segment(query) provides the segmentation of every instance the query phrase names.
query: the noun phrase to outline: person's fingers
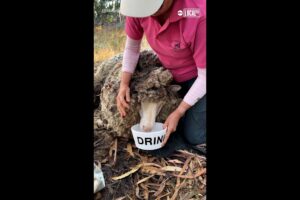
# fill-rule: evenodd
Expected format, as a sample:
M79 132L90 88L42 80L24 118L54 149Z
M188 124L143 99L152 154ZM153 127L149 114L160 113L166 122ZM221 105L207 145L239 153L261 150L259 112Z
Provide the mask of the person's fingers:
M129 102L130 102L130 89L127 89L126 94L126 101Z
M122 118L123 114L122 112L121 112L119 103L117 103L117 107L118 111Z
M121 117L125 117L126 114L124 110L123 111L121 107L118 108L118 109L121 116Z
M126 102L124 98L125 97L123 97L119 99L123 107L125 107L129 109L129 104L127 103Z
M121 117L123 117L123 115L120 109L119 108L118 106L118 111Z
M121 103L119 98L117 98L117 107L119 112L121 116L121 117L125 117L126 113L125 109L124 108Z
M116 97L116 99L117 109L121 116L121 112L119 108L120 107L118 99L118 97Z
M170 134L175 131L175 129L173 125L171 124L168 125L167 133Z
M163 125L163 129L167 128L169 121L167 118L165 122Z
M165 136L164 140L162 144L162 147L165 145L169 138L170 134L168 131L168 127L167 130L167 132Z
M167 119L169 119L168 117L163 125L163 129L167 129L166 132L166 134L163 143L162 141L162 145L163 147L166 143L169 137L169 133L168 128L169 120Z
M172 124L168 123L167 126L166 135L162 144L162 146L164 146L168 140L171 134L176 131L176 127L171 123Z
M118 95L117 100L117 101L119 104L120 110L126 114L125 108L124 107L128 108L129 110L129 103L128 105L124 99L124 96Z
M121 105L120 104L120 109L122 113L122 117L125 117L126 116L126 112L124 107Z

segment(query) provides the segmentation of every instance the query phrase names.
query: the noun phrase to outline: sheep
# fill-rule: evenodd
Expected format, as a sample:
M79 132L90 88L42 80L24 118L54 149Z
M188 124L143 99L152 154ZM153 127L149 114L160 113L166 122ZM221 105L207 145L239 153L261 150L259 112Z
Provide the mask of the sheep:
M178 106L182 99L178 96L177 91L180 90L180 86L176 85L172 85L173 78L170 72L166 68L165 70L154 52L150 50L145 50L140 53L139 61L130 83L131 98L130 107L125 118L121 117L117 109L116 100L120 84L122 61L122 54L117 55L114 57L96 67L96 72L94 76L94 100L96 109L95 112L95 118L97 122L97 126L104 126L109 130L113 130L114 134L113 137L132 138L130 128L135 124L140 123L142 128L146 127L149 131L153 126L155 121L158 122L164 122L170 113Z

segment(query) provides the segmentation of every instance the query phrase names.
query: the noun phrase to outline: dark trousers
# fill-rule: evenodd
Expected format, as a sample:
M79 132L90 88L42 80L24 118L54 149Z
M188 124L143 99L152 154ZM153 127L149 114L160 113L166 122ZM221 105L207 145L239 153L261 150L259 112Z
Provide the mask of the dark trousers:
M206 95L200 99L200 100L189 109L187 111L184 116L183 116L179 122L177 129L178 132L184 137L187 142L193 145L206 143ZM197 78L194 78L190 80L182 83L176 83L176 84L181 86L182 87L180 91L179 92L180 97L183 98L189 90L193 84L196 79Z

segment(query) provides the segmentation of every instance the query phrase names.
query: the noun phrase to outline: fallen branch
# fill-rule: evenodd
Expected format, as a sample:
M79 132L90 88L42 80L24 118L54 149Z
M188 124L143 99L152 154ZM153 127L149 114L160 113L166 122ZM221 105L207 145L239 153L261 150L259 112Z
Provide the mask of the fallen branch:
M131 174L132 174L137 171L141 168L142 164L139 164L133 168L129 171L125 173L124 174L117 177L112 177L112 180L117 180L122 179L130 175Z

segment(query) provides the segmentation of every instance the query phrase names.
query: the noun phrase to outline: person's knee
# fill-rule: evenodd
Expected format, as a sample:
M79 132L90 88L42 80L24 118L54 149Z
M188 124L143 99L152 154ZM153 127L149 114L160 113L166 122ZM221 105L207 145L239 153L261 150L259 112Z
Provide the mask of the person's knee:
M205 127L201 127L196 129L194 129L191 127L186 127L184 131L184 135L187 142L193 145L201 144L206 143L206 129Z
M205 143L206 141L206 112L200 112L195 113L190 113L185 117L184 126L184 134L185 138L189 143L194 145L199 144Z
M189 143L194 145L199 144L205 143L206 141L206 95L201 99L192 107L188 110L184 118L184 134L185 138Z

